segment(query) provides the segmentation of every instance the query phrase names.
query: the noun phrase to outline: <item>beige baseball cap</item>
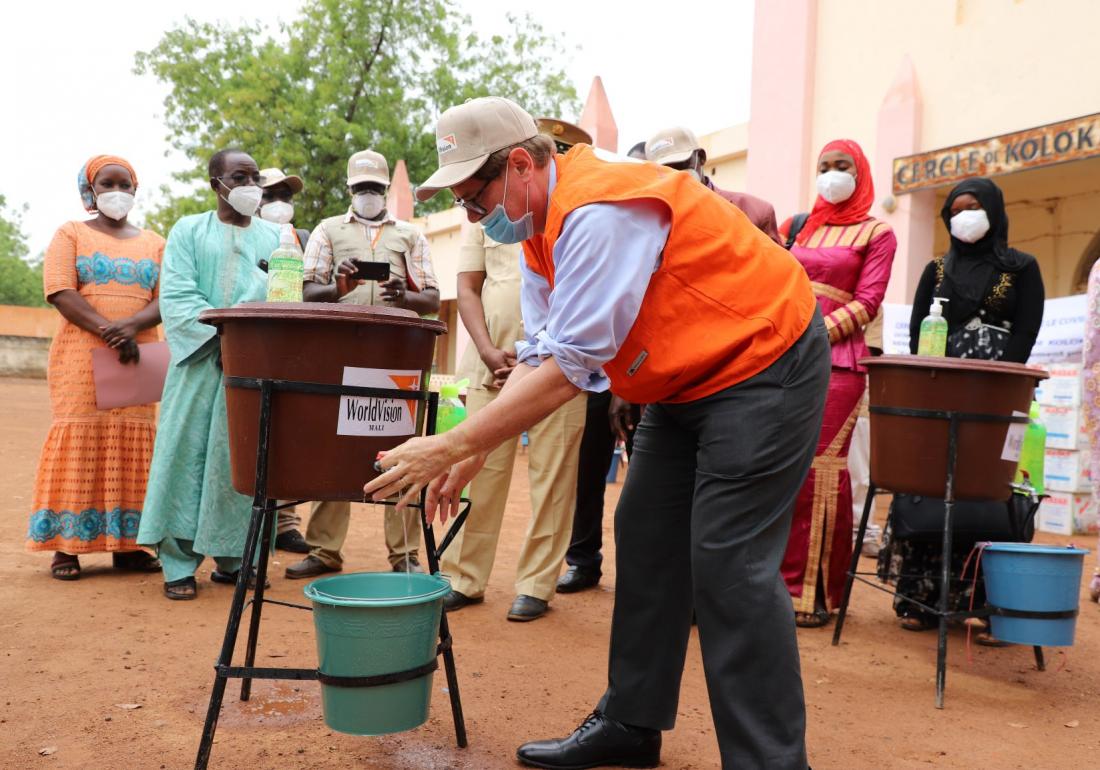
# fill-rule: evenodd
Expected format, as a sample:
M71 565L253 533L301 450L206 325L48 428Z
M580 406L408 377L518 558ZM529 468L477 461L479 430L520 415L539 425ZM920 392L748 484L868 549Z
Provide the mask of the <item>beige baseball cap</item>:
M660 130L656 133L646 142L645 149L646 160L666 165L687 161L695 150L700 149L700 145L696 136L690 129L680 126Z
M500 97L480 97L450 108L441 115L436 127L437 148L439 168L417 188L416 197L422 202L430 199L440 191L461 183L471 177L484 163L493 152L519 143L538 135L538 128L532 116L513 101Z
M281 169L275 168L269 168L260 170L260 186L264 188L270 188L282 183L288 184L294 194L301 192L304 186L302 179L296 175L286 175Z
M385 186L389 186L390 180L388 162L384 156L377 152L370 150L365 150L354 153L349 159L347 169L347 185L350 187L363 182L374 182Z
M557 118L541 117L536 120L539 131L553 140L559 145L572 146L579 143L592 144L593 140L590 134L579 126Z

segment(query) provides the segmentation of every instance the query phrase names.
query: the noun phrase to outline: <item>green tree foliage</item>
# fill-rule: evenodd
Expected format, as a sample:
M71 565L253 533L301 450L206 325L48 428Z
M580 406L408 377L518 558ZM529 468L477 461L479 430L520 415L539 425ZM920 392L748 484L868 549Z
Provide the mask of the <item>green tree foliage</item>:
M278 166L305 179L305 192L296 198L296 223L308 227L347 208L346 161L351 153L368 147L384 154L392 165L404 158L413 182L423 179L436 167L433 123L441 111L470 97L493 94L515 99L534 114L576 115L577 95L561 67L562 47L529 17L508 17L513 31L507 36L481 37L450 0L306 0L298 18L270 34L258 23L235 27L189 20L166 34L154 49L137 54L135 72L152 75L170 87L164 106L170 145L186 154L193 167L177 175L177 181L194 185L193 193L173 197L162 187L167 202L147 219L151 227L165 233L179 216L209 209L215 201L206 181L206 161L214 150L234 145L251 153L261 167ZM424 212L449 205L449 197L440 195Z
M45 306L46 304L42 295L42 267L40 259L35 265L27 261L28 249L26 243L26 237L22 230L22 219L20 211L9 211L4 196L0 195L0 305Z

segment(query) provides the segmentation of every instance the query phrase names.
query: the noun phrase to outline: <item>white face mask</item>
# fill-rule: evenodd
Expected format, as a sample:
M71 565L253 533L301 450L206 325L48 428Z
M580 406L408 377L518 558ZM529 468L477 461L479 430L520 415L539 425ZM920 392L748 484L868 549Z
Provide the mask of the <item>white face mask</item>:
M385 206L385 199L383 195L375 192L364 192L353 195L352 201L353 211L364 219L373 220L381 213Z
M851 173L835 170L831 170L817 175L816 184L818 194L829 203L836 204L844 201L850 198L854 192L856 185L856 178Z
M120 191L111 191L97 195L95 200L97 211L116 221L125 218L134 205L135 199L132 194Z
M283 201L273 201L261 206L259 214L262 219L278 224L287 224L292 221L294 213L294 208L293 204Z
M233 209L243 216L251 217L256 213L263 196L263 190L259 186L251 185L240 186L231 189L219 180L223 187L230 190L224 199Z
M950 234L961 241L968 243L974 243L982 239L990 229L990 223L987 214L984 209L962 210L950 218Z

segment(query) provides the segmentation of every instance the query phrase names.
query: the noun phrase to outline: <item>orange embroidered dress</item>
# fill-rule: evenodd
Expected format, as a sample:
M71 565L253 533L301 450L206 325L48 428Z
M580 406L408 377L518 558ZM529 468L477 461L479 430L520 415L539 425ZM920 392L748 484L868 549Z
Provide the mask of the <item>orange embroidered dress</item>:
M155 408L153 404L100 411L96 406L90 351L106 346L106 342L62 318L50 348L48 377L53 419L39 462L26 544L29 551L60 551L71 554L134 551L155 437ZM131 239L118 239L93 229L82 222L68 222L58 230L46 252L44 266L44 290L46 297L64 289L75 289L100 314L110 321L131 317L158 296L158 280L165 239L148 230ZM137 343L157 340L155 328L138 333Z

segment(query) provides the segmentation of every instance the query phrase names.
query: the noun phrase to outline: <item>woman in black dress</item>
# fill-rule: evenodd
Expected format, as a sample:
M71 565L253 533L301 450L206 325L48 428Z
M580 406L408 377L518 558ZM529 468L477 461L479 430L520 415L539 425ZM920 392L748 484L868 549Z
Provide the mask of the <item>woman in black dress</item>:
M957 185L949 194L940 215L951 236L949 252L927 264L916 289L910 324L910 351L916 354L921 321L928 315L934 297L945 298L944 316L948 322L947 356L1026 363L1041 326L1045 298L1042 277L1035 257L1008 247L1008 224L1002 190L988 178L971 178ZM936 627L937 618L902 598L902 594L929 606L936 606L940 592L941 550L939 543L893 540L888 526L879 558L879 578L899 575L894 607L904 629L918 631ZM954 584L949 597L949 611L966 610L970 605L973 584L981 591L981 581ZM974 543L955 541L952 551L952 575L959 575ZM975 598L975 607L983 603L982 595Z

